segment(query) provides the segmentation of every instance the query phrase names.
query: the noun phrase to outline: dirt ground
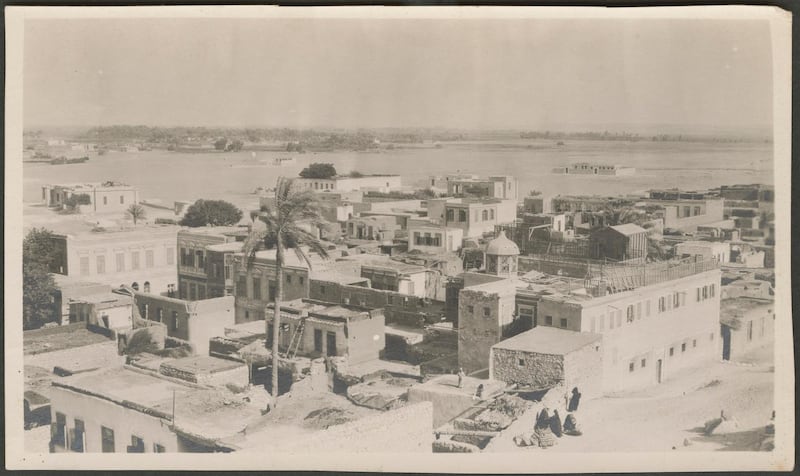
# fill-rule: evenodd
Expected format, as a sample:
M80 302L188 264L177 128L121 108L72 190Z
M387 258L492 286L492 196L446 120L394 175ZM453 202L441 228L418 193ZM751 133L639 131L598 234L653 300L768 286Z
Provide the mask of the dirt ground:
M622 396L611 396L582 402L576 417L584 435L577 437L565 436L557 440L557 444L545 451L570 452L593 451L601 452L628 451L681 451L754 450L760 440L760 432L769 421L774 407L774 375L772 345L754 350L746 356L745 362L714 362L704 368L686 370L660 385ZM532 430L536 412L528 412L492 441L486 451L544 451L536 448L517 448L512 439L515 435ZM740 431L726 436L718 435L707 437L701 433L705 422L719 416L721 409L738 421ZM684 440L688 440L689 446L684 446Z

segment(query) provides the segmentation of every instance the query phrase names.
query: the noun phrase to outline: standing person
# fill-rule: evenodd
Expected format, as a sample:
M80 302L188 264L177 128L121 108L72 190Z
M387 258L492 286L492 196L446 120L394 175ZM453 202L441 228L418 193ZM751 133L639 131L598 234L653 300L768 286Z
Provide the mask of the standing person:
M473 397L473 399L480 399L482 396L484 388L484 386L483 384L479 384L479 386L478 386L475 394Z
M581 394L575 386L572 391L572 396L569 402L568 408L568 412L574 412L578 410Z
M458 385L457 383L458 388L463 388L463 380L465 376L465 374L463 370L463 368L459 368L458 375Z
M550 421L550 428L553 433L556 437L561 437L563 433L563 429L561 420L557 409L555 409Z
M550 423L550 416L547 408L546 407L541 410L537 416L535 427L541 429L549 427Z

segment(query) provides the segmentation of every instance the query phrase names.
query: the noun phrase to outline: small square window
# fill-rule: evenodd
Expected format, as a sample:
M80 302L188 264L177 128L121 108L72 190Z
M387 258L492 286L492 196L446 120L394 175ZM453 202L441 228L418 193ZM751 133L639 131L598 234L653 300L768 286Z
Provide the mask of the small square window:
M491 315L491 309L488 307L484 307L483 309L484 317L490 317Z
M646 359L642 359L641 362L641 367L644 368L646 367Z
M289 284L293 283L292 282L292 276L290 275L286 275L286 282Z
M629 372L633 372L635 367L635 365L632 361L630 364L629 362Z
M671 347L669 350L669 355L672 356L674 355L674 347Z
M567 326L567 319L563 318L561 318L560 321L560 327L562 328L566 328Z
M545 324L548 325L552 326L553 322L553 317L551 316L546 316L545 319Z
M304 283L304 277L300 276L299 278L299 282L302 286Z
M697 340L695 340L697 339L693 340L693 347L695 347L696 349L697 345Z
M470 305L467 308L467 309L470 314L474 313L474 306Z
M681 344L681 348L682 352L685 352L686 350L686 343L682 343L684 344Z
M518 359L518 365L520 366L524 366L525 364L525 363L524 359L520 359L522 358Z

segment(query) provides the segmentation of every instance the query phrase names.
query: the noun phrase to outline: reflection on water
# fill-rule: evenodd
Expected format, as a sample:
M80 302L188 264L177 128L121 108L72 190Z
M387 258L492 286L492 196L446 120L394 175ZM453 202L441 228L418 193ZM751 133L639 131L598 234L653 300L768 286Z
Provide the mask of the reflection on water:
M559 147L549 143L530 141L512 141L504 144L482 143L462 143L446 144L441 148L419 147L370 152L329 152L294 154L296 161L280 166L271 165L273 158L290 156L282 152L257 152L254 157L250 151L234 153L182 153L155 151L133 153L111 152L103 156L94 156L88 163L68 165L24 164L24 199L27 203L40 201L42 184L118 180L139 187L142 198L169 201L181 199L224 198L245 207L257 203L256 188L273 186L278 175L296 176L302 168L313 162L332 162L339 172L386 173L403 175L404 184L421 185L429 175L441 175L458 172L485 175L513 175L519 179L522 194L534 188L547 194L613 194L633 192L656 187L702 188L735 183L773 183L771 144L733 144L575 141ZM551 168L581 161L608 163L637 167L637 174L631 177L565 176L550 173Z

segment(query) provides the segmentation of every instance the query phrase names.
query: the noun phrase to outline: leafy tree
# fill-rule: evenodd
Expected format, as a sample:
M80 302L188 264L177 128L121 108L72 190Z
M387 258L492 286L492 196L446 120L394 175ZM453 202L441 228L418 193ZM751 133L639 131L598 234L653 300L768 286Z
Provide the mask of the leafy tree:
M132 334L128 340L124 352L127 355L136 355L142 353L153 353L158 351L158 347L148 329L142 329Z
M227 146L228 142L227 138L221 138L214 142L214 146L216 150L225 150L226 146Z
M243 141L237 139L227 144L225 148L226 151L231 151L235 152L240 151L243 147Z
M138 220L146 218L146 211L142 205L136 204L131 204L125 212L126 216L132 219L135 226L137 224Z
M67 198L64 202L64 210L70 213L76 213L79 209L79 205L87 205L91 204L91 197L87 194L73 194Z
M254 229L245 242L244 250L248 260L248 266L252 266L257 250L271 248L276 250L276 291L274 297L274 311L272 339L272 386L273 406L277 404L278 388L278 367L280 324L280 308L283 297L283 277L284 255L287 249L292 249L300 259L311 265L305 248L323 257L328 257L327 249L316 236L300 226L301 223L308 223L315 227L325 226L319 203L313 193L306 189L300 190L292 186L292 180L281 177L277 182L274 205L256 214L259 220L265 224L265 229Z
M43 265L48 272L60 272L64 262L66 261L64 248L57 245L57 240L55 235L51 231L44 228L32 228L26 236L23 242L23 263L38 263Z
M299 175L303 178L328 179L337 175L336 169L334 168L333 164L327 163L312 163L301 171Z
M243 213L234 205L226 201L220 200L200 200L189 206L179 225L192 227L213 226L227 226L236 224L243 218Z
M34 262L27 262L23 261L23 329L27 330L39 328L46 323L56 321L56 311L53 299L56 287L53 277L49 274L47 269L42 263Z
M358 171L352 171L349 173L349 177L354 178L359 178L364 177L364 174Z
M48 322L57 321L57 316L53 301L53 296L56 290L55 282L49 272L58 270L63 260L64 253L63 249L55 245L55 238L50 230L33 228L23 240L23 328L27 330L37 328Z

